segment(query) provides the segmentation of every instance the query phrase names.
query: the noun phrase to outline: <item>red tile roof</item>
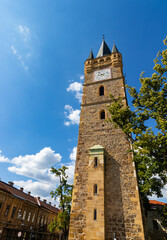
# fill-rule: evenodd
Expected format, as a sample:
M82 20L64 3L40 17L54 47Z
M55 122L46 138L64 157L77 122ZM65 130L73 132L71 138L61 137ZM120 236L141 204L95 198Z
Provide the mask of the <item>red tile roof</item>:
M4 190L9 193L15 196L15 197L22 198L22 199L30 202L34 204L36 204L36 201L33 196L30 195L10 185L4 182L0 181L0 190Z
M50 210L56 213L60 212L59 211L59 209L52 206L53 205L48 204L43 201L39 200L41 206Z
M22 199L23 200L30 202L34 204L45 208L55 213L58 213L59 211L59 209L52 206L52 205L45 203L47 202L42 201L39 199L18 189L4 182L0 181L0 190L1 190L13 195L14 196Z
M164 205L162 206L167 205L167 203L162 202L155 200L149 200L149 203L153 205Z

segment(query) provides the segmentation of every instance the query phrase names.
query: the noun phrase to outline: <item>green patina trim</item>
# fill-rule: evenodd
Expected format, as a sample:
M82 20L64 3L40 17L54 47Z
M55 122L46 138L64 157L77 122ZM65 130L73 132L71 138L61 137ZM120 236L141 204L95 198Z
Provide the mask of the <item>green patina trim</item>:
M92 155L99 154L103 154L104 152L104 147L103 147L100 145L95 145L89 149L89 154Z

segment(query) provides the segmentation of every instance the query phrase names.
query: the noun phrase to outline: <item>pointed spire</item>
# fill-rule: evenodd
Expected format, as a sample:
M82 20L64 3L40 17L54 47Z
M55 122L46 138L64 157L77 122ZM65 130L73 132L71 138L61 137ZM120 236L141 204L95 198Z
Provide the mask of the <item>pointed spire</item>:
M119 53L119 52L115 44L116 43L113 44L112 53Z
M111 52L104 39L104 34L103 36L103 40L101 46L97 55L97 59L99 57L103 57L103 56L111 54Z
M92 49L91 50L91 51L89 55L88 59L94 59L94 57Z

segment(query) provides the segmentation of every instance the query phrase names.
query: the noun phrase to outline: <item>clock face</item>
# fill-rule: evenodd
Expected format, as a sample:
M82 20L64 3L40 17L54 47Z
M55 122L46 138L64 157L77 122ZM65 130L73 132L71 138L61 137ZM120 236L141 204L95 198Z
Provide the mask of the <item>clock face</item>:
M104 70L95 71L94 76L94 81L98 81L107 79L111 78L111 69L102 69Z

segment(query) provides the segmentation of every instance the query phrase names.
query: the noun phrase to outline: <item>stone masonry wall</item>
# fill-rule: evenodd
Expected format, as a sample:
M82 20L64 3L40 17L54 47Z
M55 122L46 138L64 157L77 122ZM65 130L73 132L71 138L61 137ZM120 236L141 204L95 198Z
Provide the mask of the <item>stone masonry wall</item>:
M99 114L100 110L105 109L107 116L107 104L110 104L109 92L116 97L122 97L125 104L126 104L123 79L121 66L117 68L115 78L94 83L93 80L93 73L91 72L86 74L83 92L83 96L80 121L76 164L75 168L74 185L72 205L70 227L69 240L103 240L97 235L93 236L89 234L92 231L93 225L96 229L96 221L93 220L92 214L88 214L91 205L89 201L89 209L88 206L88 202L89 188L91 183L89 180L89 149L95 145L101 145L105 150L104 184L104 194L105 240L111 240L115 234L117 240L141 240L145 239L144 236L142 218L135 169L132 159L132 154L127 152L130 148L130 144L123 132L119 128L115 129L112 124L99 118ZM105 90L105 96L98 96L98 90L100 85L103 85ZM92 198L92 207L95 201Z

